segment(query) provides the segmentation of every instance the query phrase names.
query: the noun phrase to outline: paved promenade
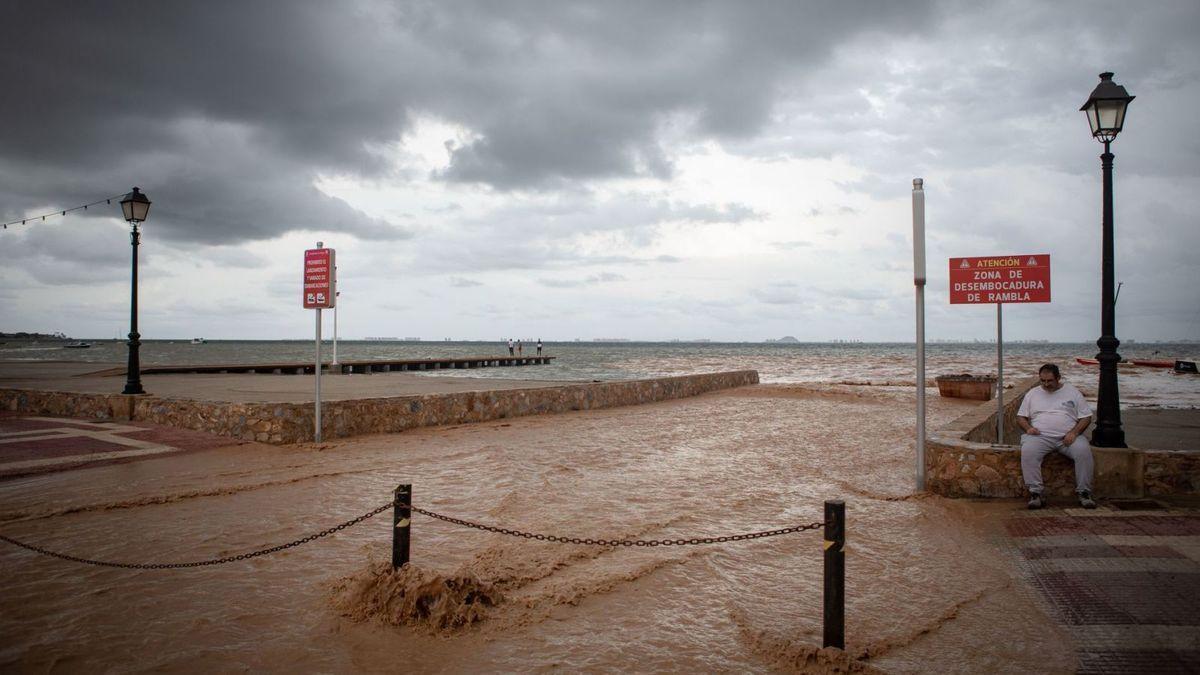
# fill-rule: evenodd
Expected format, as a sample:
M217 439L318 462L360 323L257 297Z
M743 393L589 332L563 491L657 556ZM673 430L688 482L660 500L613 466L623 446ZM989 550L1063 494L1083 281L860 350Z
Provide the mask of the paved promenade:
M1076 643L1080 673L1200 673L1200 509L1200 498L1168 502L1157 500L1101 501L1101 507L1092 511L1075 508L1051 508L1040 511L1018 511L1006 524L1017 563L1028 583L1039 592L1046 611L1065 627Z
M118 422L18 415L0 412L0 480L22 476L104 464L121 463L213 448L245 445L251 442L194 431L137 422Z

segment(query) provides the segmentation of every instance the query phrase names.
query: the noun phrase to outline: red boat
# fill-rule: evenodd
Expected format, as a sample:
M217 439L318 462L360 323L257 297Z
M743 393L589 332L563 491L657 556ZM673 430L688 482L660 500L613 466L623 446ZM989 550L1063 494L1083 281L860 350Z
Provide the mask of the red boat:
M1130 362L1138 366L1164 368L1173 368L1175 365L1175 360L1173 359L1166 360L1162 359L1131 359Z
M1120 367L1127 369L1132 368L1136 365L1147 365L1150 363L1158 364L1158 361L1149 362L1149 361L1140 363L1136 361L1120 360L1117 365ZM1095 366L1099 364L1098 360L1094 358L1090 358L1076 357L1076 361L1081 365L1090 366ZM1174 361L1170 362L1170 367L1174 367Z

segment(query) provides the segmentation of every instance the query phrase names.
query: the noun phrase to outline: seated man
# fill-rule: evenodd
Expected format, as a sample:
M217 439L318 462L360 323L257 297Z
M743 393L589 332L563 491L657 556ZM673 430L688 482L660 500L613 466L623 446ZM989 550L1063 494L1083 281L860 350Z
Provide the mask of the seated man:
M1053 364L1045 364L1039 370L1040 386L1026 393L1017 413L1017 423L1025 433L1021 436L1021 458L1023 479L1031 494L1028 509L1039 509L1044 506L1041 464L1047 454L1057 451L1074 459L1076 490L1081 506L1088 509L1096 508L1096 504L1091 495L1091 484L1093 476L1093 458L1089 442L1082 434L1092 421L1092 410L1077 388L1062 382L1059 368Z

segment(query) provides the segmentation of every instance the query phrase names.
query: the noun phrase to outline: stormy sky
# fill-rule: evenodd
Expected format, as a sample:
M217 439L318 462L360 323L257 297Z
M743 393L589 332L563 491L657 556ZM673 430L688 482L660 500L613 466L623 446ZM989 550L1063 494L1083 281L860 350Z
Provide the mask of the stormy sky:
M1125 340L1199 339L1200 137L1194 132L1200 95L1200 8L1195 2L880 2L267 2L14 2L0 6L0 78L7 96L0 136L0 216L6 222L47 214L140 188L154 201L140 246L140 327L144 338L306 338L313 334L312 311L301 309L302 252L320 240L338 252L340 337L420 336L426 339L585 338L759 340L792 334L802 340L913 340L911 179L925 179L928 226L927 335L933 339L992 339L995 307L948 305L948 257L1050 253L1053 303L1006 306L1004 338L1090 341L1100 334L1101 151L1079 109L1106 69L1134 95L1124 131L1114 143L1118 336ZM108 338L128 332L129 231L114 202L1 230L0 328Z

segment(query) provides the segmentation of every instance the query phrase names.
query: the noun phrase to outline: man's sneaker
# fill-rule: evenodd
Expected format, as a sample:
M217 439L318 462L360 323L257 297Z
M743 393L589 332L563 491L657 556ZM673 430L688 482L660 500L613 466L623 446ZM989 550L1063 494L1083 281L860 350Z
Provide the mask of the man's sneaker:
M1094 509L1098 506L1093 499L1090 492L1085 490L1078 493L1079 501L1080 505L1085 509Z
M1027 504L1027 509L1033 510L1042 509L1045 505L1041 493L1031 493L1031 497Z

